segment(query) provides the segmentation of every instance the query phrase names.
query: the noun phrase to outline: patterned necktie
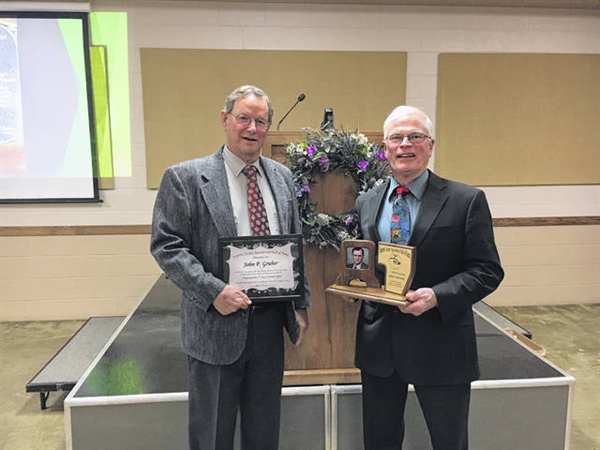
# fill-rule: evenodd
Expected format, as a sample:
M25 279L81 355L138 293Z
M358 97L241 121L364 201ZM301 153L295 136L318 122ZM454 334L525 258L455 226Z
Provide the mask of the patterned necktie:
M391 242L394 243L403 245L407 243L410 237L411 227L411 223L410 212L406 198L406 196L410 191L404 186L398 186L394 192L396 196L393 203L393 209L391 221Z
M257 178L257 168L251 164L244 167L243 172L248 179L247 184L247 199L249 216L252 235L257 236L266 235L270 234L268 219L265 208L263 198L258 185Z

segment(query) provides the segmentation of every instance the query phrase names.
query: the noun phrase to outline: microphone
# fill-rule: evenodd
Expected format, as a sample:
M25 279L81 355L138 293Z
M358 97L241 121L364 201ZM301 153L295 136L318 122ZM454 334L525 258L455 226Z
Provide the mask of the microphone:
M322 123L321 124L321 130L328 130L333 129L334 125L334 121L333 110L332 108L325 108L324 111L324 118Z
M287 112L281 119L278 123L277 126L277 130L278 132L281 124L284 120L296 106L299 102L303 101L306 97L304 93L301 93L297 98L296 102L295 102L292 106Z

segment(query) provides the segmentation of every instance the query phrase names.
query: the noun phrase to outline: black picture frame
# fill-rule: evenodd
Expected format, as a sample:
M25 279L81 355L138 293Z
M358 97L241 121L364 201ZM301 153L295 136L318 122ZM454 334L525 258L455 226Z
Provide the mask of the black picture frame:
M3 62L0 72L11 75L3 78L4 89L0 138L0 164L3 169L0 173L0 204L101 203L99 191L96 131L96 121L94 116L89 13L84 11L22 11L2 10L0 14L0 35L2 42Z

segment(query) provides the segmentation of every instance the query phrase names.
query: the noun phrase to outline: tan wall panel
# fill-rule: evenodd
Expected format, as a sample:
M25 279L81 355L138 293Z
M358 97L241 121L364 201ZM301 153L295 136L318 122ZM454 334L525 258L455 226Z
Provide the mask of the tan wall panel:
M576 284L571 286L532 286L502 287L497 291L490 295L485 301L491 306L521 306L544 305L579 304L587 304L598 303L600 292L597 285L580 285Z
M598 245L580 245L576 244L568 245L555 245L549 243L545 245L538 245L534 246L526 245L522 246L512 245L508 247L502 247L499 249L502 259L502 263L506 265L524 266L535 265L547 266L554 265L586 265L599 263L593 259L598 257Z
M121 235L109 236L103 235L69 236L67 241L69 245L65 247L65 236L40 236L6 237L0 238L2 246L1 253L3 257L17 256L22 257L61 256L96 255L131 254L142 254L148 256L150 249L150 234L143 235Z
M27 280L19 279L3 280L0 289L0 295L12 301L33 301L37 299L52 300L71 300L84 298L89 300L100 299L107 299L132 298L145 291L156 279L156 274L149 275L127 275L110 277L44 278L36 278Z
M406 101L406 52L263 51L232 50L166 49L144 48L140 50L144 107L145 141L148 188L156 188L166 167L176 162L209 154L215 151L225 141L218 117L226 96L235 88L243 84L253 84L265 90L270 97L275 110L272 131L301 92L307 96L284 121L280 131L299 130L306 127L320 127L325 107L333 108L336 128L366 131L379 131L385 118L393 107Z
M530 246L554 244L569 245L600 245L600 235L598 226L582 225L572 225L570 226L528 226L506 227L496 227L494 231L497 242L509 242L513 246Z
M138 304L154 283L160 271L149 252L149 235L105 235L67 236L21 236L0 238L0 321L85 319L96 316L127 315Z
M125 273L129 275L147 275L156 273L157 265L149 254L144 256L140 255L95 255L68 257L70 256L34 257L15 258L10 264L2 265L2 279L24 279L65 277L72 278L91 276L95 277L104 276L109 277L120 276Z
M600 303L600 225L586 226L508 227L495 228L495 236L505 274L505 278L499 289L487 299L492 305L502 306L521 305L541 305L587 303Z
M505 279L502 284L503 287L520 286L548 286L552 285L559 286L589 285L598 283L598 275L600 268L598 265L566 265L558 264L556 265L519 266L509 265L505 265Z
M480 186L598 184L600 180L600 55L556 54L457 54L439 55L437 115L436 171L444 176Z
M125 316L129 314L140 302L140 297L136 296L127 298L109 298L94 300L84 298L64 300L36 301L14 302L2 302L0 321L35 321L58 320L83 320L92 317Z

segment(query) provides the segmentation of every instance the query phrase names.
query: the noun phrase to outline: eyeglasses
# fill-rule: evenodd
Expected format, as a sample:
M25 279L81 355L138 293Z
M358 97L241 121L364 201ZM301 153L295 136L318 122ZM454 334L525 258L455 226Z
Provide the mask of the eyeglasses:
M258 130L265 130L269 127L270 123L268 120L260 118L254 119L244 114L234 115L230 113L228 114L234 117L239 124L243 126L250 126L253 120L255 125Z
M385 140L390 143L397 145L403 142L406 137L413 144L419 144L423 143L427 139L431 139L431 137L423 133L414 132L405 136L401 134L395 134L388 136Z

